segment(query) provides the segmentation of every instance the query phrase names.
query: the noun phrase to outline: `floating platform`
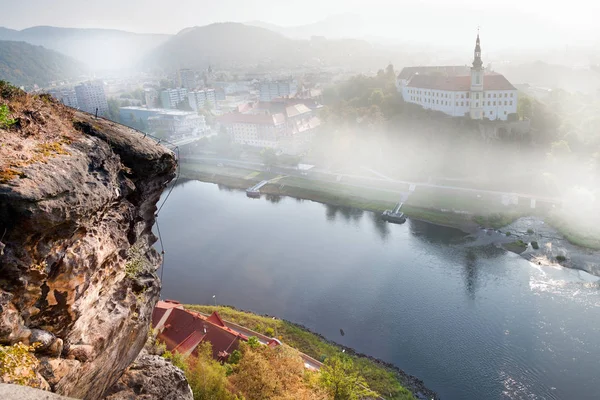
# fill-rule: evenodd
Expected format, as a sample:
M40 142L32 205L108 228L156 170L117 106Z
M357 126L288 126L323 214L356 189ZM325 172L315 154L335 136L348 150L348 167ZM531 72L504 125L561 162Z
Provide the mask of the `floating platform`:
M400 224L405 222L406 221L406 217L400 210L403 204L402 202L399 202L393 210L386 210L381 214L382 219L388 222L396 223Z
M390 210L387 210L382 213L382 219L388 222L400 224L405 222L406 221L406 217L402 212L394 213Z
M259 183L247 189L246 192L247 196L253 198L259 198L260 196L260 188L267 184L269 182L266 180L264 180Z

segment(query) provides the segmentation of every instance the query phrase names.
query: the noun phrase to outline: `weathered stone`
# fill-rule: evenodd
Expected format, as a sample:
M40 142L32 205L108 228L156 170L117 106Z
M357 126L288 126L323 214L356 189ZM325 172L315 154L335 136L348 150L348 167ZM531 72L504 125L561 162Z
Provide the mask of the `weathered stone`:
M114 386L108 390L106 400L134 400L138 399L151 400L193 400L193 395L191 389L188 384L183 371L173 365L160 356L156 355L149 355L144 349L135 361Z
M22 176L0 184L0 233L5 232L0 260L0 343L13 344L21 341L27 344L34 335L45 344L38 350L40 359L47 356L43 374L57 393L77 398L97 399L117 380L138 354L145 342L153 308L159 296L160 284L155 272L160 262L160 256L151 246L157 239L151 232L155 219L156 205L166 185L174 176L176 165L174 154L151 139L125 127L75 111L67 120L62 120L63 127L74 126L67 141L61 144L65 154L53 154L43 161L21 166ZM144 278L126 273L128 251L133 246L139 249L142 270L137 273ZM35 148L31 137L24 137L25 148ZM56 361L61 353L74 359ZM51 129L49 121L43 129Z
M62 396L45 391L24 386L0 383L0 398L4 400L74 400L74 399Z

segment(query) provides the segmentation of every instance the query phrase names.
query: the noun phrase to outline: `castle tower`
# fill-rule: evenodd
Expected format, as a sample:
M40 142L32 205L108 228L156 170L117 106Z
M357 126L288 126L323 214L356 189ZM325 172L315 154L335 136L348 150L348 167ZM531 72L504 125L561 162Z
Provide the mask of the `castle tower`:
M484 94L483 89L484 72L483 63L481 57L481 51L479 33L478 31L474 53L474 58L471 69L470 103L470 115L471 119L483 119L483 98Z

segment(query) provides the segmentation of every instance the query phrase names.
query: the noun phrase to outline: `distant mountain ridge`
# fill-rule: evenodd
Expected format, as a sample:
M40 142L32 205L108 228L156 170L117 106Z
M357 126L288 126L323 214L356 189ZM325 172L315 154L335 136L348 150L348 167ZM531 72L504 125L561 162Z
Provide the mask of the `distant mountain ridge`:
M362 17L355 14L346 13L346 14L331 15L323 20L308 24L288 27L285 27L262 21L251 21L244 23L247 25L260 27L271 30L293 39L309 39L314 36L323 36L329 39L354 38L359 38L366 35L363 29L365 25Z
M241 67L260 66L272 68L278 68L306 66L351 66L355 68L381 68L391 61L394 54L375 47L365 41L355 39L323 40L295 40L267 29L238 23L228 22L185 29L152 51L143 59L142 66L167 69L188 68L205 68L210 64L225 67Z
M47 85L51 81L74 78L86 73L86 69L84 65L78 61L55 51L49 50L41 46L35 46L24 42L10 41L0 41L0 80L4 80L18 86L32 86L36 84L43 86Z
M140 34L118 30L108 29L63 28L47 26L37 26L18 31L0 27L0 40L22 41L35 45L40 45L59 52L85 63L92 69L97 71L106 69L127 68L132 66L147 52L169 39L172 35L158 34Z

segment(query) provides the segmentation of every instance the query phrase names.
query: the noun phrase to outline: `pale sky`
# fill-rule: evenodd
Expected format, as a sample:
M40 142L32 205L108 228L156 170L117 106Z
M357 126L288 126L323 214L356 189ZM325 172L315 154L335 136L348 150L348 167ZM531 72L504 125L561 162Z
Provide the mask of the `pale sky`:
M90 28L113 28L136 32L175 33L187 27L218 22L259 20L284 26L308 24L336 14L347 13L359 15L365 20L366 34L437 43L446 45L460 38L473 35L478 25L482 26L482 37L486 37L488 44L502 47L557 44L580 44L600 41L600 27L595 27L594 20L600 13L600 4L589 0L550 1L532 0L368 0L306 0L296 1L274 0L19 0L0 0L0 26L17 29L38 25Z

